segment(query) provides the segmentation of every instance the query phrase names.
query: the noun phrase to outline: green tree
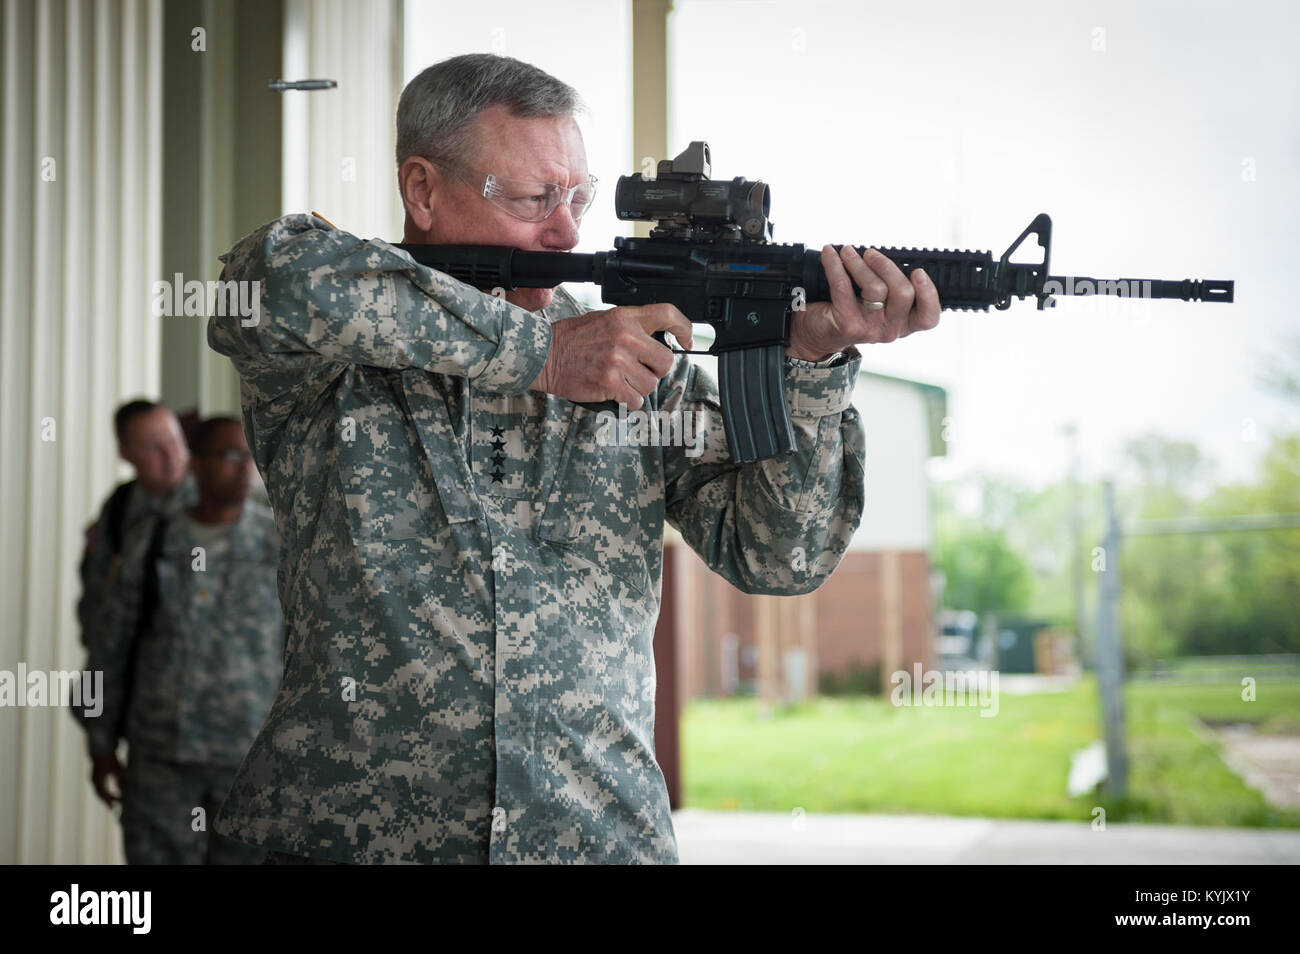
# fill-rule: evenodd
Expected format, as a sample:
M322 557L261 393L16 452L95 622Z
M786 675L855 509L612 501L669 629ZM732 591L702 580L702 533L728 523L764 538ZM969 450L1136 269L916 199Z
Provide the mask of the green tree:
M1280 348L1278 354L1270 359L1260 376L1260 383L1264 389L1296 403L1300 403L1300 333L1290 337L1288 342Z
M1244 532L1126 535L1122 552L1124 645L1130 666L1182 655L1300 652L1300 532L1300 528ZM1004 478L980 475L935 486L935 563L946 575L944 606L954 609L1025 613L1067 628L1074 624L1070 492L1064 482L1033 491ZM1123 521L1180 517L1300 513L1300 434L1275 436L1261 459L1257 478L1242 484L1213 486L1214 464L1192 443L1149 433L1126 443L1118 504ZM1087 568L1103 530L1100 487L1083 486L1079 491L1083 506L1082 544ZM1088 570L1084 577L1089 619L1095 619L1097 574Z
M1192 654L1300 652L1300 547L1300 528L1217 533L1212 542L1216 557L1216 578L1208 589L1214 600L1189 627L1185 649ZM1260 475L1256 483L1221 487L1206 501L1205 512L1215 515L1300 513L1300 434L1275 437L1260 463Z
M987 612L1021 612L1027 607L1030 590L1028 570L1023 560L1008 544L1002 531L964 521L958 526L949 526L938 541L936 563L946 576L944 605L956 609L970 609L981 615Z
M1212 541L1200 534L1145 535L1125 536L1122 557L1122 625L1126 656L1131 666L1183 654L1189 632L1214 597L1209 590L1207 575L1212 574ZM1147 434L1125 443L1123 456L1129 478L1118 502L1122 521L1196 516L1198 512L1197 494L1215 469L1193 443L1165 438L1158 434Z
M979 601L997 611L1022 613L1071 629L1074 623L1069 489L1063 484L1033 490L1004 478L981 474L938 483L933 489L936 534L935 563L947 576L943 605L952 609L975 609L979 593L989 594ZM1085 527L1085 558L1100 530ZM958 500L968 503L965 512L958 509ZM1086 501L1087 489L1080 490Z

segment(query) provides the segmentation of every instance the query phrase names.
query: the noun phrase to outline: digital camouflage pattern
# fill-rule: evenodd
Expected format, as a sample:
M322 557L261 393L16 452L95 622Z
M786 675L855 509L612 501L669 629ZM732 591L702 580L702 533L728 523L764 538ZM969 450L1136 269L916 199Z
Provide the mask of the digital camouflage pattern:
M237 318L210 318L208 344L232 359L239 373L246 429L276 515L281 540L280 585L289 628L284 683L216 824L219 831L274 850L347 862L561 863L678 861L667 790L653 750L655 670L651 640L658 613L665 518L718 573L745 591L797 595L818 587L835 568L860 520L864 499L862 424L850 401L859 357L826 368L791 360L786 383L800 450L782 459L737 466L727 458L716 384L681 356L649 402L658 410L710 411L703 455L689 458L681 446L604 446L596 440L597 413L554 396L527 391L549 353L551 321L587 310L561 288L551 307L534 314L424 267L382 240L363 241L313 216L291 215L259 228L224 256L223 280L260 281L261 320L245 328Z
M108 499L88 534L79 570L81 578L82 590L77 609L83 647L89 644L90 634L105 618L105 598L115 589L120 561L112 549L108 524ZM131 487L123 519L123 540L142 521L151 521L161 515L171 516L180 513L198 500L194 477L188 473L180 484L168 497L156 498L143 491L138 482Z
M97 718L81 714L91 755L113 752L119 741L116 729L125 713L125 733L131 761L139 755L173 763L235 767L241 763L270 708L282 673L285 629L277 592L277 544L271 511L249 499L220 547L209 543L203 553L203 569L196 569L195 539L183 514L169 518L157 564L158 597L151 624L137 635L146 570L145 559L154 521L139 521L125 538L117 584L105 605L105 623L93 630L86 669L103 672L103 710ZM127 677L132 642L139 639L133 680Z
M123 780L122 825L126 862L133 865L254 865L263 863L265 852L261 849L223 836L211 829L212 823L233 782L237 767L182 764L152 759L142 753L134 753L126 767Z

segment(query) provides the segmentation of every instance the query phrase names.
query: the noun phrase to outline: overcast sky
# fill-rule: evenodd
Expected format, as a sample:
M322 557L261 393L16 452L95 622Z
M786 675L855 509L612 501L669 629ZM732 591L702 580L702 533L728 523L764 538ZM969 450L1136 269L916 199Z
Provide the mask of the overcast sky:
M935 463L935 477L989 470L1034 484L1054 480L1066 466L1062 424L1077 420L1086 476L1112 473L1124 439L1148 431L1193 441L1218 462L1220 478L1247 478L1271 431L1300 429L1294 409L1260 391L1257 376L1283 340L1300 328L1285 280L1296 273L1300 173L1295 42L1300 24L1297 5L1259 2L952 2L887 3L732 0L676 0L672 35L670 144L674 154L694 138L710 141L716 179L741 175L770 184L777 241L975 248L1001 253L1039 211L1053 218L1052 273L1105 277L1236 279L1236 304L1060 299L1055 311L1038 312L1030 300L985 315L945 312L939 329L865 351L864 368L945 386L952 420L948 459ZM632 170L628 6L615 0L567 3L479 2L459 12L413 0L408 9L407 76L438 58L472 50L494 50L533 62L575 86L593 108L583 122L591 168L603 185L578 250L603 250L628 229L613 216L613 183Z

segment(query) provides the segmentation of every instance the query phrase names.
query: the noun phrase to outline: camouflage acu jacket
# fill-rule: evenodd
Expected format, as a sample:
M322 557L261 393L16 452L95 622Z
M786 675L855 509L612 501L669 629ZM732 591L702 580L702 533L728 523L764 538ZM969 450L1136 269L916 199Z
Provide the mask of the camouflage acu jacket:
M104 623L90 631L87 670L103 672L103 710L97 717L81 716L92 755L113 750L119 741L116 729L124 712L129 752L172 762L218 766L239 766L268 713L281 677L284 648L284 624L277 593L275 522L269 510L249 500L220 547L210 544L199 552L183 512L168 518L156 567L157 595L148 626L140 627L148 544L152 538L153 520L137 521L125 538L117 583L104 602ZM137 638L133 675L126 674Z
M529 389L549 353L551 321L587 310L560 288L548 310L528 312L413 262L407 254L380 240L364 241L312 216L293 214L250 233L225 256L224 280L260 281L261 313L257 323L211 318L207 340L239 370L246 429L271 497L281 538L280 587L289 630L284 683L216 824L221 833L279 850L349 862L676 862L677 852L666 788L653 748L655 670L651 643L658 610L665 519L718 572L745 591L784 594L809 592L829 577L860 519L864 500L862 424L850 401L858 357L831 368L790 361L786 379L800 450L784 458L739 467L728 459L714 380L680 356L649 402L660 413L711 411L700 455L681 447L599 439L616 431L594 411Z
M79 570L82 588L77 608L83 646L88 645L91 633L106 617L104 602L116 585L120 564L120 553L114 552L109 524L109 495L88 535ZM139 521L150 521L161 515L170 516L181 512L198 500L192 475L187 474L179 486L168 497L156 498L144 492L138 482L133 482L128 492L127 504L122 516L120 530L124 541Z

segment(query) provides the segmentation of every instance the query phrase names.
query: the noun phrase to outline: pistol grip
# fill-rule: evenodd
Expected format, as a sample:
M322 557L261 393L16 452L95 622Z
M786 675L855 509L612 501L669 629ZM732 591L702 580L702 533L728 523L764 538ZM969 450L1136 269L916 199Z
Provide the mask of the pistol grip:
M602 402L573 402L580 406L596 412L607 411L617 414L619 409L618 403L610 399ZM664 331L654 332L653 337L661 344L666 344ZM651 395L642 395L644 402L641 409L645 410L651 407Z

